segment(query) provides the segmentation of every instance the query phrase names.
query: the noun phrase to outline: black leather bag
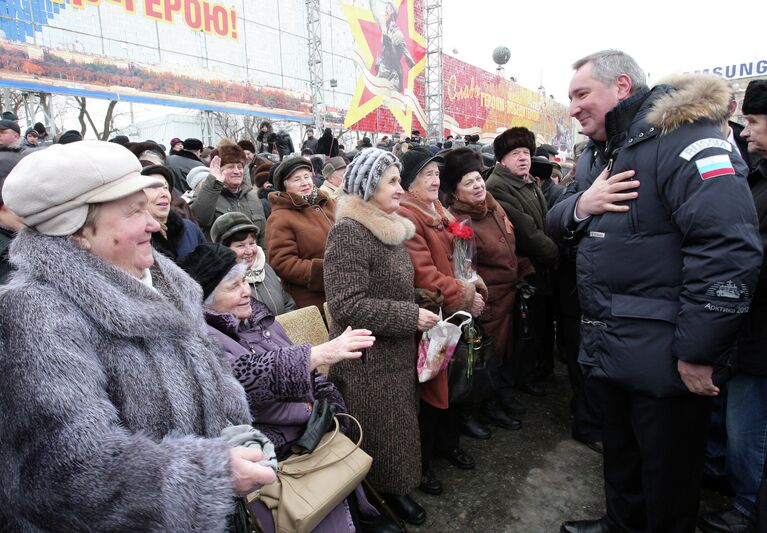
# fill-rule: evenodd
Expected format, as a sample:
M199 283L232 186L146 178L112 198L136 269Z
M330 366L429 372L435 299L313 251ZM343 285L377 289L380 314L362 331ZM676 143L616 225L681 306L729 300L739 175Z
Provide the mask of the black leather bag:
M493 397L497 387L497 365L491 336L485 332L479 322L475 321L465 327L448 368L448 387L450 404L460 404L471 403Z

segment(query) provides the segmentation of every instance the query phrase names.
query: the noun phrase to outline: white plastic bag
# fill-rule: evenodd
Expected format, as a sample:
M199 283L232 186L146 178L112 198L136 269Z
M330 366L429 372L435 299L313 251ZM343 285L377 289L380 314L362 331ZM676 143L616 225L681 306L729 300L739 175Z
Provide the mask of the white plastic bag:
M419 383L423 383L436 377L450 362L462 333L462 328L473 320L468 312L459 311L442 321L442 314L440 309L440 321L433 327L422 334L418 349L417 371ZM459 326L448 322L458 315L467 317Z

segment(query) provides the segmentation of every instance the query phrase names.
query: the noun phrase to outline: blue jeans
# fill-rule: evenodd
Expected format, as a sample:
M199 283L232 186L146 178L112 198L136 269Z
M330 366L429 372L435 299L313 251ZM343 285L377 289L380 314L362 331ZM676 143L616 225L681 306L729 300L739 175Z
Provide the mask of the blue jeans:
M753 516L758 492L762 479L767 451L767 378L743 374L739 374L729 382L728 389L726 422L727 428L727 476L736 494L734 505L737 510L749 517Z

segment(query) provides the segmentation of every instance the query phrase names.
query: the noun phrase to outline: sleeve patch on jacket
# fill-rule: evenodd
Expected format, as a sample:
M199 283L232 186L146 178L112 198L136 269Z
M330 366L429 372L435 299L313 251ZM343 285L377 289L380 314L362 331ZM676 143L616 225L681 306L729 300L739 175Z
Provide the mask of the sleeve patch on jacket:
M699 159L696 163L699 172L702 179L705 180L719 176L732 174L736 174L729 156L725 154L721 154Z
M716 282L711 285L706 292L706 296L712 296L720 298L725 298L739 300L742 298L748 299L750 296L748 288L744 283L736 284L731 280L724 282Z
M732 152L732 145L726 140L714 138L705 138L695 142L686 147L679 155L682 158L689 161L697 154L703 150L709 148L719 148Z

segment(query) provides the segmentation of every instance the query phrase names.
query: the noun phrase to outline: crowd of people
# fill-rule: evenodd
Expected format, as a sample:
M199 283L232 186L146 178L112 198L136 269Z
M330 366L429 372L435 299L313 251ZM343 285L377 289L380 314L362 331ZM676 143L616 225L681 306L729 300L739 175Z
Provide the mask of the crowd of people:
M534 131L513 125L484 146L476 134L427 145L416 129L404 140L397 134L346 151L328 127L318 139L311 128L298 151L288 133L264 121L255 139L224 140L209 148L198 139L172 139L169 150L154 141L91 141L66 134L49 143L42 123L23 131L12 113L0 120L0 402L0 529L12 531L82 530L235 531L235 501L276 480L277 464L306 444L321 410L354 415L365 432L362 447L374 459L365 481L323 517L315 532L399 532L398 520L421 525L428 517L416 491L439 496L445 488L431 465L437 456L464 470L476 468L460 437L487 440L496 431L521 431L527 404L544 395L558 356L566 365L572 388L572 437L604 457L606 515L562 523L564 533L659 532L743 532L765 527L764 472L767 449L767 269L763 268L767 216L767 80L750 82L741 109L746 125L730 122L737 105L731 88L720 78L687 74L649 88L642 70L628 54L608 49L575 62L569 108L588 140L577 147L573 168L564 175L554 146L537 144ZM420 337L457 310L473 317L463 336L483 332L491 345L493 387L475 401L452 402L449 366L419 384L416 356ZM275 316L315 305L328 323L330 341L318 345L295 344ZM706 483L732 495L732 506L699 516L700 489ZM263 531L276 531L274 515L260 499L246 503L251 516ZM460 249L456 227L471 227L471 247ZM354 439L358 430L344 423L342 428Z

